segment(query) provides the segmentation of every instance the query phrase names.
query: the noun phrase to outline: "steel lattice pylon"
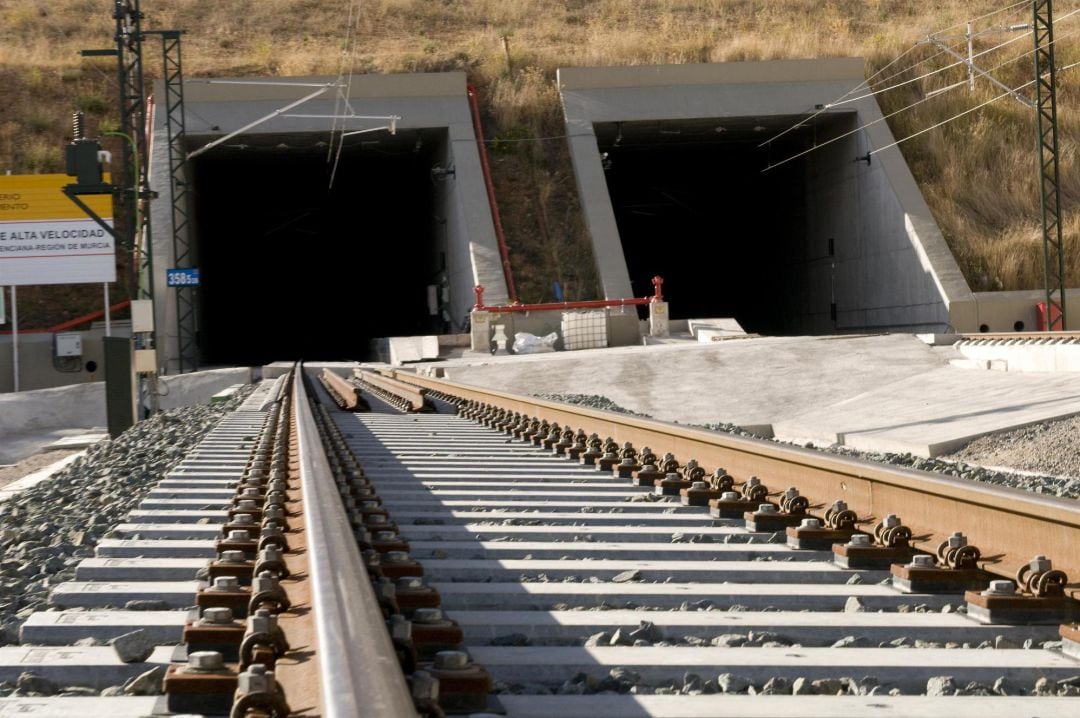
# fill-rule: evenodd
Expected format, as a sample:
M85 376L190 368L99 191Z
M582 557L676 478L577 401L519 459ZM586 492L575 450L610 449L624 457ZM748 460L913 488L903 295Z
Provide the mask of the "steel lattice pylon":
M1056 77L1053 24L1053 0L1033 0L1035 55L1036 114L1037 120L1041 211L1042 216L1045 269L1046 301L1046 329L1051 330L1066 330L1064 243L1061 219L1061 197L1059 181L1059 149L1057 131Z
M122 149L123 169L134 179L120 190L119 203L123 227L122 235L124 248L132 253L132 299L153 299L153 281L150 224L147 202L151 196L147 169L148 165L147 118L142 56L142 14L139 7L139 0L116 0L114 12L119 73L120 111L120 132L125 136ZM141 243L135 240L141 236Z
M181 31L162 31L165 102L171 201L172 233L174 260L173 267L188 268L197 266L189 240L188 187L185 171L186 158L184 100L181 43ZM196 298L197 289L193 287L176 287L178 359L180 373L197 370L198 361Z

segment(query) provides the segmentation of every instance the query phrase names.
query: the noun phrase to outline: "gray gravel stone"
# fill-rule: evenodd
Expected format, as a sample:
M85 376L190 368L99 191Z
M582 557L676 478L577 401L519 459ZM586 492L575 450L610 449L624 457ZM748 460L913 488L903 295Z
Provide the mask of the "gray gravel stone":
M153 652L155 645L144 630L139 629L123 634L109 641L122 662L129 663L145 661Z
M949 676L936 676L930 678L927 682L926 695L934 697L947 696L951 696L955 694L957 690L953 677Z
M741 693L746 691L751 685L751 681L747 678L729 673L724 673L717 676L716 684L723 693Z
M611 580L612 582L619 583L640 581L643 579L643 575L641 571L637 569L626 571L616 574Z
M124 684L123 691L125 695L140 696L149 696L162 694L162 683L167 671L166 666L157 666L133 678Z
M39 696L50 696L55 695L58 691L58 686L53 682L43 677L31 672L25 672L19 675L16 681L15 688L19 695L26 696L30 695Z
M818 679L811 682L811 692L820 695L835 695L840 694L846 691L845 683L839 679L829 678L824 679Z

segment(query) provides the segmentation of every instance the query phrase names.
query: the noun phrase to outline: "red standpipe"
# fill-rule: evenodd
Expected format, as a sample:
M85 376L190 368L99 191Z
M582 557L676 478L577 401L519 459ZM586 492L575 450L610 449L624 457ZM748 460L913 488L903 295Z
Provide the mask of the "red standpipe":
M104 310L99 310L80 317L60 323L51 327L40 329L20 329L18 334L49 333L62 332L97 320L102 318L106 315ZM131 304L131 300L124 300L109 307L110 315L127 307ZM0 331L0 335L6 335L13 334L11 330Z
M656 276L651 280L655 290L653 296L638 298L595 300L533 304L485 305L483 299L484 288L481 284L474 287L476 298L475 310L496 313L522 312L551 310L600 308L620 306L638 306L663 301L662 288L664 281L662 277Z
M501 260L509 298L512 303L516 303L518 299L512 273L508 249L492 181L489 162L483 134L478 102L477 90L472 84L468 84L467 89L473 120L475 136L495 231L498 243Z

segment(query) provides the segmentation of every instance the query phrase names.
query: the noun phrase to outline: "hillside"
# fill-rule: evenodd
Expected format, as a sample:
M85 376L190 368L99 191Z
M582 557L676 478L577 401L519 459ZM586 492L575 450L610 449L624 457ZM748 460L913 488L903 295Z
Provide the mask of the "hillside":
M142 0L147 28L185 28L184 63L187 76L338 74L343 57L354 72L464 70L480 88L489 138L515 141L493 143L493 171L522 300L550 300L550 281L559 279L572 299L596 295L595 281L565 145L554 72L559 66L702 62L843 56L865 56L868 76L887 66L882 78L925 61L887 82L910 79L948 63L933 49L911 45L929 32L963 33L964 20L1009 6L1007 1L922 0L334 0ZM1042 247L1035 187L1034 118L1030 110L1007 98L902 145L902 150L974 290L1037 288L1042 284ZM16 0L0 1L0 165L13 173L59 171L70 110L79 107L89 113L91 133L115 127L115 67L109 60L82 60L77 50L112 44L111 1L71 0L49 5ZM1080 70L1062 73L1059 96L1070 286L1079 286L1080 177L1075 156ZM893 134L902 138L994 97L999 91L981 80L973 94L965 87L942 94L890 119ZM98 305L99 289L28 288L19 293L24 325L40 326ZM1016 87L1032 78L1029 36L979 58L1003 82ZM967 76L959 67L878 96L885 113L900 109ZM1058 65L1080 61L1076 42L1080 18L1059 7ZM1030 20L1030 2L978 21L976 30ZM977 49L988 49L1017 35L997 33L978 38ZM150 52L148 71L158 73L157 54ZM900 63L887 64L907 50Z

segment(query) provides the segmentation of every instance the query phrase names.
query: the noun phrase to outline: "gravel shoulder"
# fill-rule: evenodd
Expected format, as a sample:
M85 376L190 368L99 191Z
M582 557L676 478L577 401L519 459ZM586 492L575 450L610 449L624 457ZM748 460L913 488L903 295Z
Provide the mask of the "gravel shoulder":
M994 435L982 437L973 441L962 449L943 458L985 466L1004 467L1051 476L1073 478L1080 478L1080 444L1076 441L1080 433L1080 416L1057 421L1041 423Z

